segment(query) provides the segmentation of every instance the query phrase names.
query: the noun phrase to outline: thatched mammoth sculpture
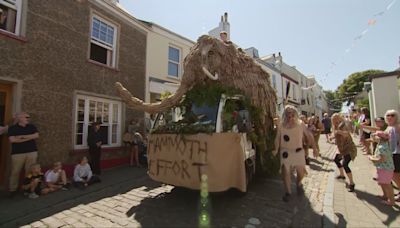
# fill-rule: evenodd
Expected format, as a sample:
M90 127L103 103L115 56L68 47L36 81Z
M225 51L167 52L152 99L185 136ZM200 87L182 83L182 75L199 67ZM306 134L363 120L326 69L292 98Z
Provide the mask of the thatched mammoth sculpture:
M272 129L273 119L276 114L276 92L271 86L269 74L262 69L255 61L243 52L236 49L233 44L227 44L215 38L204 35L199 38L197 42L186 57L184 61L184 71L180 86L176 93L157 103L145 103L141 100L135 97L117 81L116 87L120 96L123 100L130 108L144 111L150 113L156 113L161 112L178 105L185 93L198 83L220 83L225 86L234 87L241 90L247 96L251 99L251 103L255 106L261 108L262 112L260 118L262 126L260 128L264 134Z

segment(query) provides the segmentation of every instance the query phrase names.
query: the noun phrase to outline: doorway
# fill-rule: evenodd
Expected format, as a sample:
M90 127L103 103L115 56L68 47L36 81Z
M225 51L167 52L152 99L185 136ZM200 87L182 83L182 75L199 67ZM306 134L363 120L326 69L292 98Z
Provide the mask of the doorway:
M4 126L13 124L12 115L12 92L13 84L6 84L0 83L0 126ZM8 175L10 167L9 166L10 162L8 162L10 158L10 144L6 133L0 135L0 188L7 188Z

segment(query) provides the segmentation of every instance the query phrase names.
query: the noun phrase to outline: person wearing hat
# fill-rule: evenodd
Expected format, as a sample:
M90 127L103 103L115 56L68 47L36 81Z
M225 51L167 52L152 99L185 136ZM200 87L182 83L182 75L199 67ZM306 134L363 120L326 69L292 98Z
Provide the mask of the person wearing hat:
M101 174L100 162L101 158L101 154L102 136L100 131L100 127L102 123L101 121L97 121L93 123L88 135L87 141L89 148L89 153L91 166L94 174L99 175Z

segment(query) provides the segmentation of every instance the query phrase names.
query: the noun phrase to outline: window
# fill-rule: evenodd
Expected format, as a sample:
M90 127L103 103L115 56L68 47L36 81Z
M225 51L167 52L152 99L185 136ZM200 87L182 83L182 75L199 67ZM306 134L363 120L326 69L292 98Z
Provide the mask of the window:
M121 102L116 101L107 99L78 95L76 100L75 133L74 142L75 148L87 148L87 139L88 133L92 123L96 121L101 121L102 123L100 130L102 133L104 141L103 144L106 146L119 146L121 138L120 134L121 124Z
M296 87L294 83L292 88L293 88L292 92L293 90L293 100L297 100L296 89Z
M168 75L171 76L175 77L179 77L180 69L180 50L176 48L172 47L169 47L168 58Z
M90 54L90 59L97 62L104 64L110 67L115 67L116 63L116 41L117 27L106 21L97 16L92 17L91 31Z
M6 31L19 35L19 31L21 20L21 13L22 1L20 0L0 0L0 30Z
M272 76L272 82L273 88L277 89L276 88L277 86L276 85L276 76L274 73Z

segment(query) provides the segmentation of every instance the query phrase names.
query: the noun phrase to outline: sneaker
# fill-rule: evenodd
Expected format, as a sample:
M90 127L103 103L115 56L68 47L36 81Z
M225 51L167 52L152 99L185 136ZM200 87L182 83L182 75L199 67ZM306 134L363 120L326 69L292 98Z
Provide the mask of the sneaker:
M349 184L348 187L348 192L354 192L355 190L355 184Z
M289 202L290 198L291 198L291 194L289 193L285 193L285 194L282 198L283 201L285 202Z
M27 196L31 199L35 199L39 197L40 196L33 192L31 193Z
M69 191L69 184L64 184L66 185L62 185L61 190L67 191L68 189Z

